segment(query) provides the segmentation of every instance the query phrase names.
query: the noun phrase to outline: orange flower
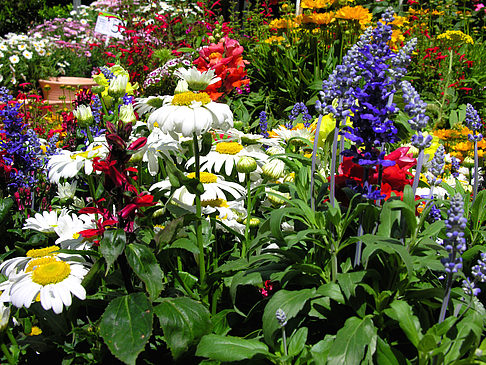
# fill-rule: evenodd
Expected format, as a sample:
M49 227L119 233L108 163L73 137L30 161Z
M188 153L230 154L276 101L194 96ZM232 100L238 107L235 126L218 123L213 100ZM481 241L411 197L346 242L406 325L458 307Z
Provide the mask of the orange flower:
M346 6L336 11L335 17L339 19L352 20L357 20L361 26L362 29L365 29L366 25L367 25L371 22L372 16L368 9L361 6L349 7L351 6Z
M308 15L303 15L302 18L302 23L311 23L321 25L325 25L329 24L335 20L334 13L332 12L327 12L325 13L315 13Z
M465 152L470 151L473 147L472 143L470 142L459 142L461 143L457 143L454 147L454 149L458 151Z
M332 5L336 0L302 0L301 3L301 8L317 9L322 8L326 8Z
M289 28L289 29L298 27L298 23L293 20L287 19L275 19L271 21L268 28L285 29Z

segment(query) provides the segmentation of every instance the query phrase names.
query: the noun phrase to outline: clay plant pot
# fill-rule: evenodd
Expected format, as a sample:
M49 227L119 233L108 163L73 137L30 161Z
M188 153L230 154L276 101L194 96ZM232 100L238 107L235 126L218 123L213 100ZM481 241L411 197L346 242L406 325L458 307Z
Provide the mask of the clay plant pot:
M93 79L80 77L51 77L47 80L38 80L43 93L44 99L55 102L64 101L69 105L74 98L77 91L82 88L87 89L97 85Z

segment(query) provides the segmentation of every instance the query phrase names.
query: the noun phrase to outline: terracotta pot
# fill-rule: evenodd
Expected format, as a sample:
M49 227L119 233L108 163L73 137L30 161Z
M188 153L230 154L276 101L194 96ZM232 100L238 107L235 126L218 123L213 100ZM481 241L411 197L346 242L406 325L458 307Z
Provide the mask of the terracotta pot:
M73 77L51 77L47 80L39 80L40 85L45 99L51 101L60 101L61 96L66 96L65 102L70 103L74 98L77 91L82 88L85 89L89 89L92 87L97 85L95 81L91 78ZM50 87L45 87L48 85Z

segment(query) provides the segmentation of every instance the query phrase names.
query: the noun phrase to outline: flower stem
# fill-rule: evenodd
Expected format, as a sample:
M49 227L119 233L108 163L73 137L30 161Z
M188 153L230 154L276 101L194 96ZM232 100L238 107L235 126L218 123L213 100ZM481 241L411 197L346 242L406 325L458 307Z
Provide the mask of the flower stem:
M202 213L200 193L196 191L195 197L196 203L196 233L197 245L199 249L199 275L201 294L203 300L206 304L208 300L206 290L206 275L205 258L205 254L202 233L202 226L201 222L202 218ZM200 181L200 155L197 135L194 132L193 139L194 146L195 168L195 175L197 180Z
M473 194L473 198L472 203L474 204L475 199L476 199L478 188L478 179L479 175L478 170L479 170L478 153L478 143L476 139L474 142L474 177Z
M422 168L424 156L424 150L422 149L420 149L417 162L416 172L414 178L412 187L413 191L413 192L414 197L418 186L418 185Z
M285 326L283 326L282 329L282 337L284 352L285 356L287 356L288 355L286 336Z
M316 130L314 138L313 151L312 156L311 175L310 190L311 210L315 210L314 186L314 181L315 169L316 161L317 149L319 137L319 133L322 120L322 115L319 115L318 121L316 126Z
M249 240L250 227L250 223L252 210L251 187L250 173L246 173L247 189L247 213L245 231L245 239L242 243L241 255L243 258L246 254L247 245Z
M439 317L438 323L442 323L444 321L447 308L449 302L452 284L452 273L448 273L447 278L445 293L440 312Z
M2 351L7 359L8 363L11 364L16 364L17 362L13 359L12 355L3 341L2 342L1 347Z
M331 161L330 182L330 202L333 208L335 207L335 180L336 160L337 146L339 130L339 123L336 123L336 128L335 126L332 148Z

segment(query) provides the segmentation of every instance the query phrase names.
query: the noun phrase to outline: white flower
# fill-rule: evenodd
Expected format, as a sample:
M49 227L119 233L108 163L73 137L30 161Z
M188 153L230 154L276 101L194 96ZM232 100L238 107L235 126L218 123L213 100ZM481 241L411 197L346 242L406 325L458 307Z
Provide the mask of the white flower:
M17 55L13 55L9 57L10 62L13 64L17 64L19 61L20 60L18 56Z
M227 176L231 176L232 173L241 157L244 156L248 156L252 157L263 164L263 161L267 160L268 156L264 153L260 151L258 147L250 146L246 148L237 142L232 142L222 141L215 144L210 152L205 156L201 156L201 171L210 171L216 173L221 173L224 165L224 171ZM245 173L238 173L239 181L243 182L245 178ZM195 160L193 156L187 163L188 166L193 165Z
M40 56L42 56L46 55L46 52L44 48L36 48L38 47L35 48L37 52Z
M25 58L28 60L32 59L32 52L28 51L29 50L24 50L22 53L22 54L24 57Z
M20 44L19 44L17 48L18 48L19 51L22 51L26 50L26 46L27 48L26 44L22 43Z
M0 50L5 51L9 50L8 49L8 47L3 43L1 44L0 45Z
M92 110L91 110L90 106L83 105L79 105L76 109L73 110L73 114L76 119L77 119L81 126L85 127L90 125L94 118L92 114Z
M119 115L119 119L124 123L133 123L137 120L136 119L133 106L132 104L127 104L129 105L122 105L120 106Z
M93 143L88 146L87 150L83 152L75 151L61 150L60 154L51 156L47 165L49 178L51 182L58 183L61 178L71 178L77 175L80 170L84 167L84 172L89 176L93 171L92 161L94 157L104 158L108 153L108 149L104 143L104 137L102 138L97 138Z
M120 74L113 78L110 82L110 84L108 88L108 94L111 96L115 97L119 97L123 96L126 92L127 84L128 86L129 76L126 74Z
M200 174L200 180L204 188L204 192L201 196L201 201L211 201L219 199L228 200L226 193L228 193L236 200L237 200L245 196L246 191L244 187L236 183L225 181L222 177L203 171ZM195 199L195 195L189 192L185 186L182 186L175 191L173 197L174 201L189 205L194 205ZM169 180L165 180L152 185L151 190L158 189L165 190L169 190L171 186ZM186 176L193 179L195 178L195 173L191 173Z
M0 303L0 312L1 316L0 321L0 332L3 332L7 327L9 322L10 314L10 308L6 306L2 303Z
M221 79L215 76L215 72L211 69L207 71L201 72L195 67L188 70L183 67L181 67L174 72L174 75L187 82L189 88L197 91L206 89L210 85L215 83Z
M0 51L0 58L3 58L4 57L4 53Z
M276 180L283 176L283 173L285 168L285 164L282 160L275 158L266 163L266 164L262 166L263 175L269 178L269 179Z
M82 214L78 216L73 213L70 215L64 215L58 218L58 224L55 228L55 232L58 236L55 242L63 248L72 249L85 249L91 245L91 242L86 242L79 232L97 227L92 216L87 214Z
M136 98L135 101L134 107L138 114L141 115L152 112L157 109L163 106L167 102L167 98L170 98L170 96L150 96L146 98Z
M43 211L41 215L41 213L36 213L33 217L27 218L27 219L22 229L31 229L35 230L39 232L48 233L55 233L54 227L57 226L58 216L57 212L54 210L50 211Z
M163 153L168 156L170 151L176 151L180 150L180 143L169 135L164 133L156 127L147 138L146 144L131 157L135 160L142 158L142 161L147 162L148 171L153 177L159 172L159 159Z
M170 98L167 98L167 103L152 113L148 119L149 129L156 127L160 128L165 133L180 133L186 137L203 134L211 128L219 128L223 130L229 129L233 124L233 115L229 107L225 104L212 102L208 94L203 92L200 93L188 92L177 94Z
M273 129L270 135L282 142L288 143L292 138L301 138L306 139L311 142L315 139L315 125L313 124L307 128L302 125L304 124L299 124L291 129L287 129L285 126L281 125L276 129ZM295 143L304 143L300 140L295 140Z
M76 191L77 186L77 182L71 183L67 182L63 183L58 183L57 188L58 186L58 192L56 196L60 199L66 199L64 200L70 199L74 199Z
M46 310L52 309L57 314L62 313L64 306L69 307L72 303L72 294L82 300L86 299L86 292L81 283L83 279L88 272L86 265L75 261L64 261L55 257L43 257L35 260L31 260L26 266L25 270L21 273L0 284L0 288L4 290L0 298L0 302L10 302L15 306L19 308L23 307L30 308L31 304L36 300L38 296L42 307Z
M24 270L27 264L32 260L37 259L43 257L59 255L58 250L61 249L57 246L49 246L49 247L38 249L32 249L27 252L25 257L17 257L10 259L4 261L0 266L0 272L4 275L10 278L11 277L18 275L19 272ZM61 255L69 256L65 254L61 254Z

